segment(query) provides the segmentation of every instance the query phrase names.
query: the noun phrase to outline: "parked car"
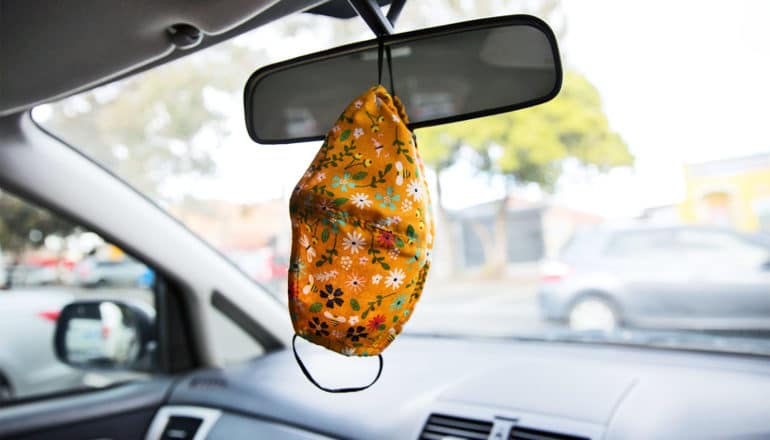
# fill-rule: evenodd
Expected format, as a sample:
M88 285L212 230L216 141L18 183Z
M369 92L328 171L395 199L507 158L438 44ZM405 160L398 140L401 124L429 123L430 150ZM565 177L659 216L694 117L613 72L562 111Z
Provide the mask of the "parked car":
M119 260L101 260L94 257L87 257L76 265L74 271L75 284L86 287L109 286L137 286L142 284L147 276L148 269L147 266L127 256Z
M745 234L725 228L700 226L680 226L676 227L599 227L577 233L564 248L558 259L544 262L542 268L542 281L539 292L539 304L543 316L550 320L565 321L574 329L612 329L619 325L658 328L747 329L770 328L770 293L770 246L764 237Z
M52 345L55 326L60 310L73 299L72 295L65 292L55 292L40 290L11 290L0 293L0 403L7 400L82 386L83 372L71 368L57 360L52 349L39 349ZM17 336L23 334L23 339Z

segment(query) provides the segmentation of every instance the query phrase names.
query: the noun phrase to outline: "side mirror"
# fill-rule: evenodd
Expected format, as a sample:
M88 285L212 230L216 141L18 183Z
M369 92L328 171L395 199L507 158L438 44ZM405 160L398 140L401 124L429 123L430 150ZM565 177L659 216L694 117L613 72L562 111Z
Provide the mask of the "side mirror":
M151 309L118 301L105 300L103 301L78 301L64 306L58 318L54 338L56 356L62 362L73 367L83 369L147 371L153 369L156 347L156 342L153 336L154 313Z

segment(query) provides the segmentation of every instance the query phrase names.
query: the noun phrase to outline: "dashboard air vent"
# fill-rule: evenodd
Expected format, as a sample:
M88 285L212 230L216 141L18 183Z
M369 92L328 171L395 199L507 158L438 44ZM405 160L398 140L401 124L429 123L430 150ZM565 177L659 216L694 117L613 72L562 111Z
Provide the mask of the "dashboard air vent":
M515 426L511 432L510 436L510 440L590 440L586 437L578 436L568 434L546 431L518 426Z
M434 414L429 417L420 437L421 440L441 440L445 439L460 440L466 439L481 440L486 440L490 434L493 424L491 421L483 421L453 417L444 415Z

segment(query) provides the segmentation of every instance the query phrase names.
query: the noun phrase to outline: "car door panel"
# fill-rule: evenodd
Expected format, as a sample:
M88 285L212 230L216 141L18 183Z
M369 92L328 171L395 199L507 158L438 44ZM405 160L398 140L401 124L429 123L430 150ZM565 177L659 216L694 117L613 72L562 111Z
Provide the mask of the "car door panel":
M108 438L113 440L142 438L156 410L164 403L173 381L166 378L156 378L118 385L101 390L71 393L57 397L47 397L43 400L19 402L0 410L0 439L12 438L29 440L36 439L99 438Z

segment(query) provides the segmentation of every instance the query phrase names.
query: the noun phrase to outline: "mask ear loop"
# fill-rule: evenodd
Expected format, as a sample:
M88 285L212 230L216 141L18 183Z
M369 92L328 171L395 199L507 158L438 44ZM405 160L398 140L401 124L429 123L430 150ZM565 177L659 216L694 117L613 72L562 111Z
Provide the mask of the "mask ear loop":
M389 45L386 50L388 66L390 81L391 94L395 96L396 95L396 91L394 85L394 78L392 66L392 62L391 49Z
M378 41L378 84L382 84L383 59L387 56L388 70L390 82L390 91L392 95L396 95L394 84L394 79L392 65L392 60L391 47L384 48L384 41L380 38Z
M383 360L382 355L378 355L379 365L378 371L373 381L367 385L359 387L335 388L328 388L321 385L313 378L300 358L296 349L296 340L299 335L295 334L292 341L292 346L295 359L306 378L314 385L321 390L330 393L346 393L362 391L367 389L377 382L382 372L383 366Z
M380 38L378 38L378 79L377 84L381 85L382 83L382 71L384 44L383 40Z

